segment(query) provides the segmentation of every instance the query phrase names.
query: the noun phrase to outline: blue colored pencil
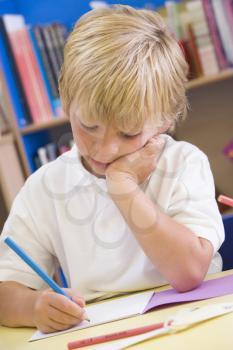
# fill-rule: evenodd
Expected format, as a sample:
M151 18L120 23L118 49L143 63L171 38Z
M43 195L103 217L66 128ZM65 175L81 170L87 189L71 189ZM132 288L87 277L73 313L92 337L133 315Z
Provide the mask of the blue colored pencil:
M22 258L22 260L32 268L44 281L46 283L57 293L63 295L72 301L72 299L66 292L62 290L56 282L44 271L42 269L38 264L31 259L28 255L13 239L8 236L4 240L4 241L18 256ZM90 321L88 317L86 316L85 320Z
M62 269L60 266L58 270L58 275L60 279L61 283L63 287L64 288L68 288L68 284Z
M4 242L13 250L14 250L17 255L21 257L24 262L30 266L44 281L45 282L57 293L63 295L69 299L72 300L72 299L66 292L62 290L59 286L46 272L42 270L40 266L30 258L26 252L11 238L7 236L4 240Z
M42 269L38 264L31 259L28 255L13 239L8 236L4 240L4 241L18 256L22 258L22 260L32 268L44 281L46 283L57 293L63 295L72 301L72 299L66 292L62 290L56 282L44 271ZM90 321L90 319L86 316L85 320Z

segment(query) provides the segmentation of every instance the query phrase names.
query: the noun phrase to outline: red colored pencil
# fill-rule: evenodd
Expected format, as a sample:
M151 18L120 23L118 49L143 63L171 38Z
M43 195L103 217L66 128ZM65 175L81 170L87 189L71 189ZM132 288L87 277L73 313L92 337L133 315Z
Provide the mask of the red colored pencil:
M219 202L229 206L232 207L233 207L233 199L229 197L222 195L221 194L218 198L218 200Z
M163 322L159 323L136 328L131 329L123 331L112 333L94 337L88 338L81 340L70 342L67 345L69 350L71 350L83 347L115 340L132 336L138 335L155 330L163 328L165 326Z

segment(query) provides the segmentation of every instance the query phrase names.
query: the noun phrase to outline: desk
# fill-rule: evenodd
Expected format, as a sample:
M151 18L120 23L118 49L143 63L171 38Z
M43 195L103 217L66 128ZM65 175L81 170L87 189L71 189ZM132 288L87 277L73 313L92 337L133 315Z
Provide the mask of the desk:
M50 350L67 350L67 342L88 337L136 327L166 320L180 309L185 308L184 304L167 307L153 311L147 314L122 320L77 331L29 343L28 340L35 330L22 328L14 328L0 327L0 350L39 350L43 349ZM207 321L179 333L156 338L138 345L133 346L129 349L164 350L221 350L233 350L233 312L215 319ZM211 303L229 302L233 302L233 294L224 296L202 301L188 303L186 306L199 305L203 305ZM208 279L222 276L233 273L233 269L214 275L208 276ZM86 347L85 350L90 350L94 347ZM158 288L158 291L169 287Z

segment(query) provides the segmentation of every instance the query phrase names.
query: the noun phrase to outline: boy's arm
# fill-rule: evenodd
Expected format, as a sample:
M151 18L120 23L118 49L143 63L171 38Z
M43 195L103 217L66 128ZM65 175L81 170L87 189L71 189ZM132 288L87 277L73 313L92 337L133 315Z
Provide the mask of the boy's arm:
M39 291L33 290L17 282L9 281L5 282L0 282L0 324L10 327L20 327L24 326L31 327L36 327L42 332L47 333L67 329L81 322L86 317L83 308L85 304L83 298L72 296L72 301L65 297L50 290ZM72 295L72 291L66 290L71 295Z
M27 326L31 327L34 326L33 319L33 313L34 307L38 292L31 289L17 282L10 281L8 282L0 282L0 324L11 327Z
M107 170L106 175L107 184L109 193L146 254L154 265L173 287L180 291L186 291L195 287L201 283L207 271L213 255L213 248L211 243L206 239L197 237L190 229L179 223L162 212L155 203L150 200L140 188L139 184L143 182L150 174L156 166L157 160L161 151L161 146L152 140L144 147L138 151L138 158L136 152L124 159L120 159L111 164Z

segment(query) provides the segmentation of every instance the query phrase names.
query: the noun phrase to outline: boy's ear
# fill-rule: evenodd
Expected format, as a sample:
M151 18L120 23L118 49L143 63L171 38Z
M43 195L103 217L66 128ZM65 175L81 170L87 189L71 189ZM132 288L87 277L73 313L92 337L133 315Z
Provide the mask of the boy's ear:
M173 122L169 121L166 122L162 125L164 126L162 126L158 129L158 133L161 134L165 133L173 126Z

